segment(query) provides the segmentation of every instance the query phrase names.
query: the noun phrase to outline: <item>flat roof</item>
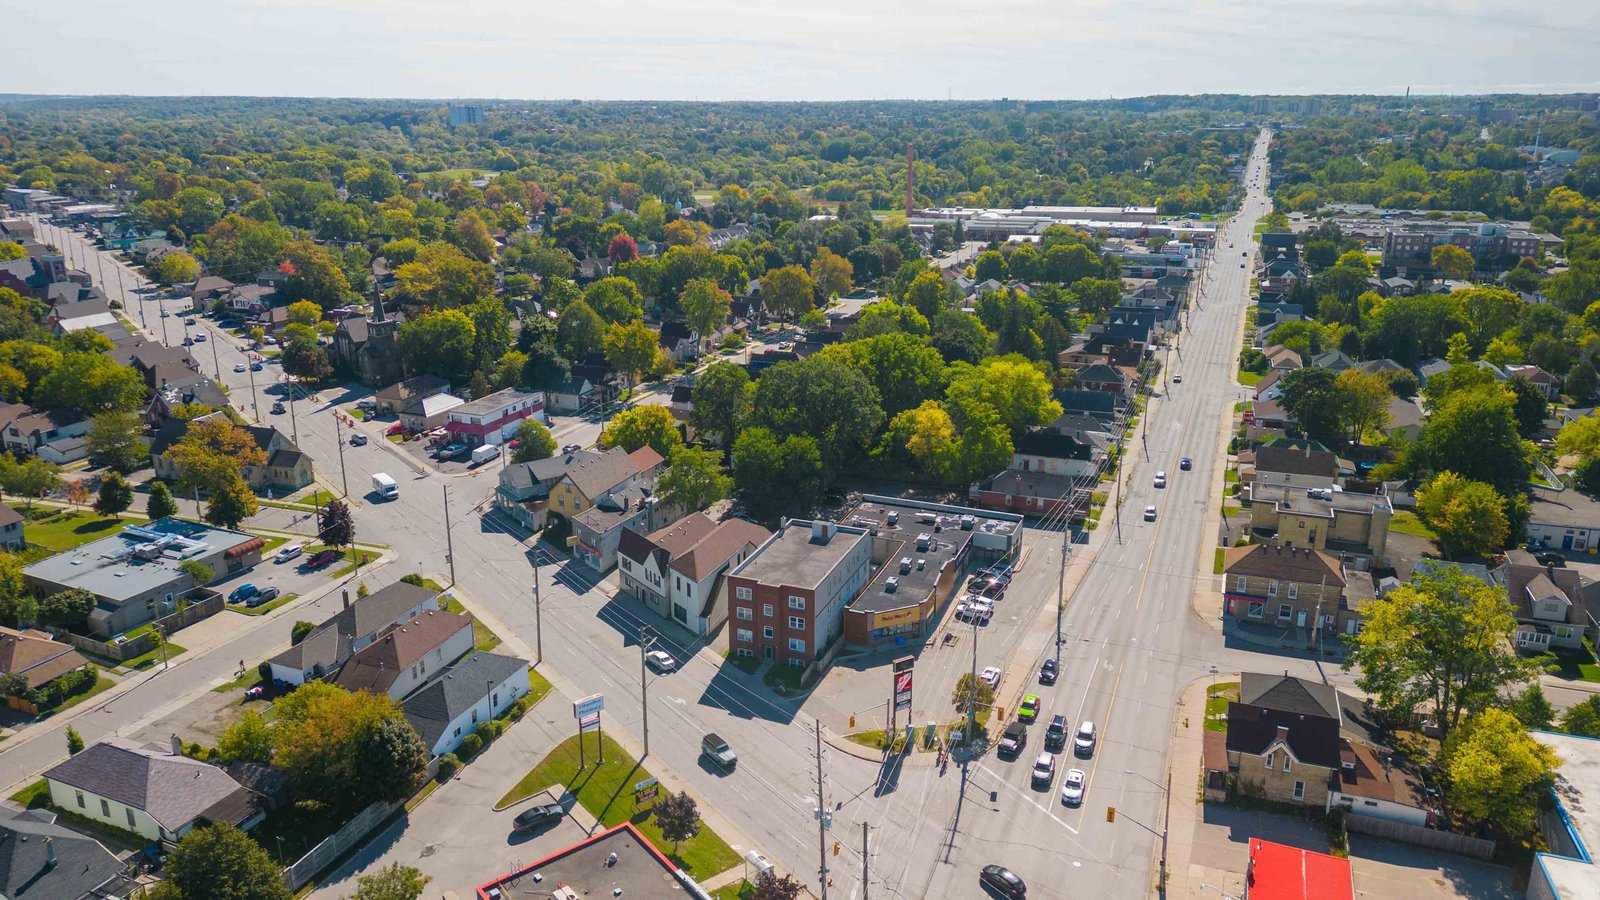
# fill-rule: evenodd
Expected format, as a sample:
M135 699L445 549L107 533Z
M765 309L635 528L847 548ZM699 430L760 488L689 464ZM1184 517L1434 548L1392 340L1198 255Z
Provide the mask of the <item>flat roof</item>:
M899 504L875 497L859 504L844 521L874 531L878 538L901 542L899 549L892 553L870 583L850 605L851 609L868 612L883 612L917 604L933 591L945 566L963 554L981 527L1018 527L1015 520L964 507L929 508L911 504ZM964 530L961 526L963 516L972 516L972 527ZM918 549L918 538L925 534L929 539L926 549ZM885 590L890 577L897 579L896 591ZM891 513L897 514L894 526L887 522ZM909 571L901 561L909 559Z
M522 400L539 398L539 392L529 392L514 388L507 388L468 402L451 410L459 415L480 415L497 411Z
M1554 788L1564 819L1591 862L1600 856L1600 739L1536 730L1531 736L1555 751L1561 762L1556 771ZM1590 877L1600 883L1600 870L1592 869Z
M859 543L872 539L865 529L831 523L796 519L786 521L777 533L758 549L740 566L728 573L766 584L816 588ZM814 538L814 523L826 526L832 534L825 542Z
M630 823L625 822L506 875L480 885L475 895L482 900L531 896L551 896L563 886L578 897L625 897L658 898L680 892L689 897L709 900L709 895L684 872L675 866Z
M185 577L179 567L183 561L207 557L261 539L251 535L184 519L168 518L141 525L128 525L119 533L52 556L26 567L24 574L37 580L87 590L99 597L118 600L134 597L169 584L177 577Z

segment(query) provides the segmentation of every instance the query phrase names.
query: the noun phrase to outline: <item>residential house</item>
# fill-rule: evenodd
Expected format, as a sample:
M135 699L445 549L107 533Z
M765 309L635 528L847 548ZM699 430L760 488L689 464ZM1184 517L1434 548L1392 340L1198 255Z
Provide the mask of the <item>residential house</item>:
M1123 367L1114 367L1108 364L1085 366L1076 373L1075 384L1081 389L1115 394L1124 401L1131 402L1136 394L1139 382L1137 372Z
M602 574L617 566L617 550L626 528L650 533L676 520L678 511L661 503L660 498L654 495L655 479L651 477L638 479L602 493L587 510L571 518L573 534L578 538L572 549L574 562Z
M1357 367L1356 361L1338 349L1331 349L1313 356L1310 362L1310 367L1327 369L1338 372Z
M693 384L687 380L674 383L668 405L669 410L677 421L687 423L691 417L693 406Z
M1257 381L1254 387L1254 398L1259 401L1275 401L1280 399L1282 395L1282 379L1287 370L1269 368L1267 372Z
M406 697L431 676L473 649L474 642L471 616L429 610L406 622L389 625L367 646L353 653L340 669L334 682L350 691L365 690L375 694L384 694L397 701Z
M46 320L46 324L59 336L78 331L113 325L118 323L115 313L111 309L108 301L102 298L60 303L53 307ZM51 285L52 290L59 285L71 285L70 281Z
M396 415L418 400L445 393L451 388L448 380L435 375L418 375L381 388L373 395L375 410L378 414Z
M1556 376L1535 365L1513 365L1505 367L1506 374L1512 378L1520 378L1538 388L1546 400L1553 402L1559 399L1563 386L1562 380Z
M483 652L473 653L435 673L402 703L403 713L434 756L439 756L456 751L464 737L479 725L500 716L529 691L528 662L517 657Z
M176 736L171 747L145 745L114 735L83 750L44 772L54 806L115 828L133 832L149 840L172 844L204 822L222 823L248 830L264 817L259 799L218 766L187 757L178 752Z
M1515 641L1517 650L1539 654L1552 650L1581 649L1585 638L1600 636L1597 617L1600 613L1600 583L1586 580L1577 569L1540 565L1528 551L1518 548L1508 551L1505 564L1494 572L1496 580L1504 585L1518 623Z
M1108 425L1118 421L1129 405L1120 394L1101 391L1075 389L1055 391L1055 399L1062 405L1064 413L1086 415Z
M22 900L104 900L129 896L134 887L126 865L115 855L93 838L57 824L57 814L47 809L13 810L0 808L0 897Z
M13 508L7 505L0 504L0 548L14 551L24 549L26 545L24 517Z
M1080 339L1058 354L1058 366L1065 370L1076 371L1092 365L1102 365L1108 363L1108 356L1102 351L1097 349L1092 350L1088 342Z
M1255 451L1253 470L1248 476L1242 474L1241 479L1255 485L1286 485L1308 488L1331 488L1340 485L1340 470L1337 456L1326 450L1315 450L1308 446L1301 449L1271 446L1262 446Z
M109 354L118 364L132 367L138 372L148 388L154 390L161 385L151 377L158 366L177 365L198 373L199 365L184 346L170 347L151 341L142 341L123 349L112 350Z
M1531 737L1554 751L1559 761L1547 801L1539 806L1538 825L1545 851L1535 853L1525 896L1528 900L1592 900L1600 883L1600 739L1545 731L1532 731Z
M1075 478L1089 477L1097 474L1106 454L1097 451L1091 443L1047 426L1029 430L1016 443L1009 468L1026 472L1032 471L1063 475Z
M274 285L263 283L257 283L236 286L228 291L223 302L225 308L238 317L258 320L261 316L278 309L287 310L287 305L281 305L281 300ZM286 317L278 320L278 331L287 321Z
M1359 616L1342 602L1346 581L1345 574L1337 558L1319 550L1275 544L1256 544L1226 549L1224 556L1224 596L1227 612L1242 622L1263 622L1308 629L1319 623L1323 629L1354 633L1359 627Z
M660 455L652 451L647 455L640 453L648 448L640 448L638 459L618 446L597 454L591 454L566 466L548 492L549 510L570 519L595 505L597 501L608 494L619 492L641 481L653 482L661 467Z
M501 468L494 500L497 510L509 516L525 528L536 531L545 527L551 491L573 467L600 457L601 453L588 450L581 450L571 453L565 453L533 462L509 463Z
M1600 502L1576 489L1530 486L1530 510L1525 532L1526 540L1543 548L1584 551L1600 545Z
M778 531L743 561L729 570L724 588L732 599L728 603L733 630L729 645L737 656L804 669L841 635L844 608L872 578L872 538L867 529L821 521L785 520Z
M413 400L400 411L398 416L400 424L410 432L425 432L444 427L451 411L464 405L468 402L447 392Z
M1267 231L1260 234L1260 253L1263 259L1275 259L1281 256L1293 260L1299 260L1299 251L1296 241L1296 235L1291 231Z
M508 388L471 401L446 412L445 428L453 440L475 447L487 444L499 444L514 437L522 420L530 417L544 424L548 424L544 403L544 393L539 391L529 392L514 388Z
M1258 400L1244 411L1243 421L1248 425L1280 432L1295 427L1296 420L1281 404L1278 400ZM1249 434L1250 440L1261 440L1256 433Z
M219 276L202 276L191 286L190 297L197 308L202 305L227 295L236 287L234 283Z
M86 436L90 428L90 420L77 410L57 410L41 411L22 404L2 404L0 408L0 437L6 450L19 457L37 455L42 447L58 441Z
M273 680L298 685L329 676L338 671L352 654L369 646L384 630L440 609L438 591L404 582L395 582L369 595L351 601L347 590L344 594L344 605L338 613L320 623L297 644L269 660Z
M601 400L600 393L588 379L574 376L555 384L547 385L545 391L547 408L550 413L561 415L574 415L593 407Z
M736 518L717 523L698 511L649 535L630 527L623 532L617 553L621 587L657 614L672 619L699 635L705 635L725 622L729 614L726 594L721 589L724 574L744 560L773 533L751 522Z
M1385 431L1389 434L1402 434L1413 441L1420 435L1422 427L1426 419L1426 412L1419 399L1415 397L1408 398L1390 397L1386 408L1388 423Z
M200 405L215 410L227 407L232 402L220 384L205 376L193 373L188 377L169 381L162 370L169 367L158 367L155 377L161 382L161 387L156 390L144 411L145 422L159 431L180 405Z
M1274 369L1291 370L1305 367L1301 355L1297 352L1281 345L1274 344L1266 348L1263 352L1267 358L1270 366Z
M271 426L241 426L265 456L265 465L244 465L241 474L254 491L287 494L309 485L315 478L314 461L285 434ZM187 432L190 422L169 418L161 426L151 443L150 452L156 477L168 480L177 480L181 474L169 453ZM192 421L199 421L216 416L225 416L224 412L214 412Z
M1064 515L1077 519L1088 511L1090 491L1096 480L1094 476L1076 476L1033 470L1007 469L973 485L968 492L968 500L982 509L1040 518L1052 518Z
M37 689L54 680L89 665L88 660L69 644L56 641L48 633L33 629L16 629L0 626L0 676L19 676L27 689ZM29 704L21 698L8 696L6 700L12 708L37 713L37 709L25 709Z
M239 574L259 563L265 540L254 535L176 518L166 518L140 525L126 524L119 533L40 560L22 569L26 585L43 596L79 587L95 595L97 602L88 619L88 632L101 638L122 634L176 609L177 601L201 586L181 566L192 560L210 569L218 579Z
M682 321L668 321L659 325L658 342L666 354L677 363L689 362L700 355L700 333Z
M1258 275L1258 288L1261 296L1277 296L1287 294L1306 278L1305 271L1299 262L1281 254L1262 265Z
M1386 296L1396 297L1405 296L1410 296L1415 293L1416 286L1414 282L1403 277L1395 276L1384 280L1386 291Z
M1281 483L1257 483L1246 486L1244 501L1250 512L1253 533L1264 538L1275 538L1283 544L1373 559L1380 562L1385 558L1388 532L1394 509L1388 496L1325 488L1321 489Z

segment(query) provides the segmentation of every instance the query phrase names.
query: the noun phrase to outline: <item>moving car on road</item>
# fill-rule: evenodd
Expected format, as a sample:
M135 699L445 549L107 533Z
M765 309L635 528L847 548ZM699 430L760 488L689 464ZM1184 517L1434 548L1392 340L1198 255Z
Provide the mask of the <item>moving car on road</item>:
M1041 752L1036 758L1032 771L1032 782L1035 787L1042 787L1047 789L1053 781L1055 762L1055 755L1048 752Z
M248 370L246 364L242 363L238 363L234 365L233 370L236 373L244 373Z
M1180 459L1180 470L1187 471L1192 469L1192 459L1186 456Z
M368 439L366 435L359 433L357 433L352 435L349 441L350 445L355 447L364 446L368 443Z
M992 894L1007 898L1024 898L1026 894L1026 884L1019 876L1004 867L996 865L986 865L980 873L980 885Z
M1040 667L1039 680L1041 684L1050 685L1056 682L1058 675L1058 665L1056 659L1052 658L1047 658Z
M1155 521L1157 517L1156 508L1154 505L1149 505L1144 510L1143 517L1145 521Z
M518 832L529 832L559 822L566 813L560 804L545 804L530 808L517 815L513 824L513 831Z
M1018 715L1021 722L1033 722L1037 717L1039 712L1040 700L1038 696L1030 693L1023 698L1020 706Z
M674 657L664 650L652 650L645 654L646 662L651 668L661 673L670 673L677 670L678 664Z
M1002 758L1016 758L1027 743L1027 729L1021 722L1012 722L1006 728L998 744L997 751Z
M1047 727L1044 740L1046 749L1059 751L1065 747L1068 726L1065 715L1054 715Z
M727 771L734 769L737 764L737 756L728 743L713 732L704 736L702 743L702 754L719 767Z
M1163 471L1158 471L1154 477L1154 488L1161 489L1166 487L1167 479L1166 473Z
M1002 673L998 667L991 666L983 669L979 676L981 680L987 683L993 688L997 688L1000 681Z
M1086 775L1081 769L1070 769L1065 777L1062 790L1062 801L1064 805L1076 807L1081 805L1084 797Z
M271 412L274 414L283 414L286 410L286 406L280 401L276 401L271 408Z
M1074 749L1077 756L1084 757L1089 757L1093 755L1097 741L1096 727L1092 721L1084 721L1080 725L1074 740Z

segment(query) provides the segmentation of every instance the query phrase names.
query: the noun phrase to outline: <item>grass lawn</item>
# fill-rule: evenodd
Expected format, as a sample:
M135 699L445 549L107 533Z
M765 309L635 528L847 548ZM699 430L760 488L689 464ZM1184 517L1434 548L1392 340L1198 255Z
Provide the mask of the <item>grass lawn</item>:
M1226 711L1229 702L1238 700L1240 695L1240 682L1230 682L1210 686L1207 690L1206 713L1204 729L1208 731L1226 732L1227 728Z
M1222 507L1222 514L1225 516L1230 516L1237 515L1240 511L1242 507L1238 505L1224 503Z
M501 808L557 784L563 785L576 796L579 802L607 828L631 821L658 848L695 878L706 879L740 863L740 855L704 823L699 835L683 843L674 854L671 842L664 839L655 825L648 809L634 811L631 791L634 784L652 776L650 772L629 756L609 737L585 733L584 738L584 768L579 765L579 736L571 737L559 744L501 799L496 808ZM596 758L602 746L606 762L597 764Z
M754 897L755 885L748 881L742 881L736 884L730 884L711 892L712 900L750 900Z
M115 686L116 682L101 675L91 689L82 693L65 699L59 706L52 708L44 708L40 709L40 715L48 715L61 712L71 708Z
M337 495L329 492L318 489L304 495L292 498L291 502L312 506L314 507L324 505L331 500L337 499Z
M804 690L802 675L803 670L788 666L780 666L773 664L763 675L763 683L770 689L783 696L800 693Z
M1222 574L1224 570L1225 554L1227 548L1219 547L1214 550L1214 555L1213 574Z
M25 526L28 543L56 552L61 552L72 549L85 543L109 536L125 525L145 521L142 517L132 518L105 517L91 511L79 512L62 510L53 512L36 519L30 519Z
M356 407L346 411L353 418L359 420L364 420L367 418L367 414L365 410Z
M1254 386L1262 379L1263 375L1249 370L1241 369L1238 373L1237 380L1239 384L1246 386Z
M1228 484L1235 484L1239 482L1239 474L1237 469L1231 468L1225 469L1224 481Z
M1431 540L1436 540L1437 536L1435 532L1419 519L1415 513L1408 511L1396 511L1391 518L1390 530Z
M128 660L120 664L120 668L142 670L161 665L163 657L163 650L159 646L145 654ZM166 657L167 661L187 651L181 646L169 641L166 644Z
M261 683L261 677L257 667L249 667L244 674L211 689L214 692L224 693L236 690L247 689Z
M472 616L475 649L482 651L491 651L501 643L501 638L480 620ZM471 615L465 609L458 599L452 596L442 602L442 611L458 614ZM544 689L548 692L549 686L547 681Z
M552 691L552 684L535 669L529 668L529 676L530 688L526 696L529 709L537 704Z
M854 743L876 750L885 750L885 732L880 729L860 732L846 735L846 739ZM895 735L894 749L898 750L904 747L905 738L903 730Z
M1555 652L1556 664L1549 670L1553 674L1566 679L1600 682L1600 667L1597 663L1593 644L1585 640L1582 650L1568 650Z
M754 674L758 669L760 665L759 660L754 657L746 657L734 655L730 650L724 656L724 663L732 665L747 674Z
M40 778L12 795L9 799L20 806L28 809L37 808L48 803L50 796L48 781L44 778Z
M281 595L275 599L259 606L251 607L242 604L226 603L224 608L244 615L257 616L263 615L288 603L297 598L297 594L290 593Z

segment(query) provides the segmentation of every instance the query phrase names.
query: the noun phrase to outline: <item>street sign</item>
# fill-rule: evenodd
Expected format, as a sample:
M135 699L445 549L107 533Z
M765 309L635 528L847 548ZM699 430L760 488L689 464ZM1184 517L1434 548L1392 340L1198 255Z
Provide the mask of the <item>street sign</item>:
M896 710L905 710L911 708L912 681L913 674L910 670L894 674L894 702Z
M573 702L574 717L580 720L599 713L603 710L603 694L598 693Z
M634 784L634 800L636 805L652 801L659 795L659 784L657 778L651 777Z

